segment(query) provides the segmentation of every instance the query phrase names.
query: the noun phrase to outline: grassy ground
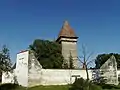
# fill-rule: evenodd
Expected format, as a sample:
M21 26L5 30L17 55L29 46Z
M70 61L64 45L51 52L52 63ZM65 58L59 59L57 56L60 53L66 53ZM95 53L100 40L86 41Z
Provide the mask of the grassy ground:
M26 88L28 89L24 88L20 87L21 88L17 88L14 90L69 90L69 86L35 86L37 87ZM120 90L120 89L102 89L105 90Z
M3 84L1 87L0 85L0 90L69 90L69 86L67 85L57 86L59 85L55 86L37 86L29 88L25 88L20 86L16 86L16 87L10 85L6 85L4 86Z
M2 87L0 84L0 90L69 90L69 86L67 85L57 86L59 85L53 86L37 86L29 88L25 88L20 86L15 86L15 88L13 84L13 86L8 84L9 85L5 84L5 86L3 83ZM120 89L102 89L105 90L120 90Z
M68 86L35 86L37 87L28 88L28 90L68 90Z

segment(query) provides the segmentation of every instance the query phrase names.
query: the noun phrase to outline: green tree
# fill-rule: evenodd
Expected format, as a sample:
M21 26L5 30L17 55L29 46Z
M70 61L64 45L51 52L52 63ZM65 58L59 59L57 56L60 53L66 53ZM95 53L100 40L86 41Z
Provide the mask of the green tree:
M68 63L66 63L64 62L62 66L64 69L69 69Z
M95 66L98 70L111 56L114 55L115 56L117 64L117 68L120 68L120 54L116 53L111 53L107 54L100 54L96 57L95 61L95 65L97 66Z
M6 46L7 45L3 45L2 49L0 51L0 78L1 76L2 78L2 71L8 72L6 71L11 71L11 64L12 66L11 62L9 50ZM0 79L0 83L1 81L1 77Z
M100 86L96 85L93 83L87 80L85 80L82 78L78 78L78 80L77 78L73 84L72 84L70 89L68 90L102 90L102 88Z
M5 44L2 48L2 50L0 52L0 71L10 71L11 69L12 63L11 62L9 50L6 46Z
M69 67L70 69L74 69L73 60L73 58L70 51L69 63Z
M64 68L62 67L63 63L63 57L61 52L62 48L60 44L54 41L50 41L46 40L45 40L38 39L34 40L33 44L32 44L29 46L30 50L33 50L35 55L35 56L42 66L43 68L48 69L56 68L57 69Z

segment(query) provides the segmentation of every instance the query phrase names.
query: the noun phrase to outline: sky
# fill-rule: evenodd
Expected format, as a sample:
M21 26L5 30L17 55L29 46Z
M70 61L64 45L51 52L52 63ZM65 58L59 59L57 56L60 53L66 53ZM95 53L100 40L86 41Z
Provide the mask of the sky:
M14 63L16 59L16 55L19 51L27 49L30 44L36 39L46 39L51 40L56 39L62 26L64 21L67 20L72 28L73 28L78 37L79 37L78 42L78 51L79 57L81 54L81 45L84 44L89 52L94 52L94 56L98 55L98 54L114 52L112 53L120 53L120 40L119 42L120 36L120 0L0 0L0 47L2 47L2 45L6 44L10 50L11 58Z

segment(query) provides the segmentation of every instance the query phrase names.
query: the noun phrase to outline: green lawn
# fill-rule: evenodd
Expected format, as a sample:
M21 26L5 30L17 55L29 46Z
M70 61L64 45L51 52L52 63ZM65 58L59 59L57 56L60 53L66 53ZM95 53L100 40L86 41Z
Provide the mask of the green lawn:
M28 88L26 88L16 85L10 84L3 84L1 85L0 86L0 90L69 90L69 87L71 86L67 85L58 85L44 86L40 86L42 85ZM120 90L120 89L102 89L105 90Z
M69 90L69 86L67 85L62 85L60 86L56 85L52 86L54 85L50 86L38 86L27 88L26 88L19 86L15 87L11 86L8 86L0 87L0 90Z
M68 86L66 85L67 86L63 85L65 86L38 86L30 88L27 89L29 90L68 90Z

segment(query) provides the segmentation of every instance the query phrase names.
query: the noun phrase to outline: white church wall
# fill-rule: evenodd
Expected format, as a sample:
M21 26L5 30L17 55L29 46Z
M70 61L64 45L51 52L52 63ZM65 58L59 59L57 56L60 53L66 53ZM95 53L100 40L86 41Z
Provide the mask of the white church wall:
M85 79L87 78L86 71L84 70L74 70L60 69L42 69L41 72L35 74L34 72L34 74L30 74L29 80L31 78L32 78L34 83L32 83L28 86L41 85L64 85L72 83L75 81L75 77L71 77L74 75L81 75L79 76ZM89 78L92 79L92 74L91 70L87 71L89 72Z
M102 74L103 72L102 76L106 79L106 83L109 84L119 85L118 84L118 80L117 67L117 63L115 57L113 55L100 67Z
M120 70L118 68L117 73L119 79L120 77Z
M120 70L117 70L117 74L120 75Z
M28 64L29 62L28 69L29 67L28 72L28 82L29 86L32 86L39 85L41 81L41 71L42 67L38 61L35 57L33 53L30 53L29 58Z
M42 72L42 80L41 84L46 85L52 85L50 84L55 85L63 85L73 83L75 79L76 78L71 76L75 75L81 75L79 76L85 79L87 78L86 75L87 77L85 70L62 70L48 69L43 69ZM91 71L89 71L90 79L91 77Z
M72 83L75 81L75 77L71 77L74 75L81 75L79 76L85 79L87 79L86 71L84 70L75 70L61 69L42 69L42 70L36 73L33 73L29 74L29 84L28 86L43 85L64 85ZM89 74L89 77L91 81L92 79L92 70L88 70ZM118 70L118 74L120 74L120 70Z
M23 86L28 86L28 63L29 51L24 51L24 54L23 52L18 54L17 55L16 69L15 73L16 71L16 74L18 83Z
M41 77L42 79L41 74L40 72L36 73L29 73L28 78L28 86L34 86L42 84L41 83L41 79L42 81Z
M14 83L14 73L8 72L2 72L2 83Z
M13 71L16 73L10 73L9 71L10 76L8 77L7 78L7 74L3 73L2 78L2 83L13 83L13 76L16 76L17 78L17 80L18 84L26 87L40 85L64 85L72 83L75 81L75 77L73 77L71 76L80 75L80 77L85 78L83 79L87 79L86 71L84 70L78 70L62 69L42 69L42 67L35 57L34 56L32 53L31 55L29 51L24 51L24 52L17 54L16 69ZM93 72L92 70L88 70L90 80L94 79L93 78ZM117 73L118 76L120 74L120 70L118 70Z
M24 79L20 81L21 80L18 80L18 83L21 85L26 87L27 86L29 87L39 85L64 85L72 83L75 81L75 77L72 77L72 75L81 75L79 76L85 79L87 78L86 71L84 70L76 70L60 69L43 69L39 71L35 71L33 70L34 72L28 74L28 75L24 81ZM12 83L14 82L13 78L14 74L9 72L8 71L9 75L9 78L7 73L6 75L5 71L2 75L2 83ZM89 72L89 77L91 81L92 79L92 70L87 71ZM116 71L118 72L117 74L119 75L120 74L120 70ZM17 76L18 78L18 79L23 79L21 78ZM27 82L25 81L27 78ZM24 76L24 72L23 75L21 76ZM25 82L22 82L23 81Z

